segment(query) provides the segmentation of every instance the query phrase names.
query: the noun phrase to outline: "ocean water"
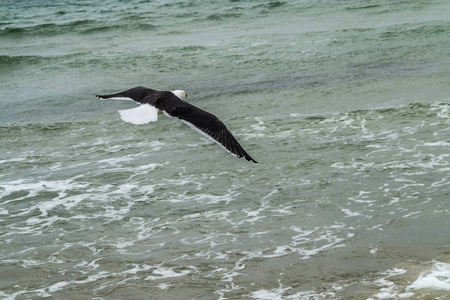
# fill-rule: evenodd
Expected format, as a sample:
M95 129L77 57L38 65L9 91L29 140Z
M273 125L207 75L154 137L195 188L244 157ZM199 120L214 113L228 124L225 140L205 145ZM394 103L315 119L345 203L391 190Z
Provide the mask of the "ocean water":
M450 299L450 5L449 1L317 0L281 1L48 1L1 1L0 12L0 299ZM134 107L132 102L96 100L95 95L117 92L140 85L163 90L186 89L189 102L219 116L258 164L237 159L175 119L162 117L155 123L137 126L122 122L116 110Z

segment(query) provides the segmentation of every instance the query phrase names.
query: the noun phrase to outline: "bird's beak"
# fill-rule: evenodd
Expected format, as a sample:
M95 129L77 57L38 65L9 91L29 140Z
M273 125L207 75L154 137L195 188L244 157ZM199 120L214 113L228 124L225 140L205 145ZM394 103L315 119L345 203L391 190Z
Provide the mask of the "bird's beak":
M187 93L185 93L185 97L187 97Z

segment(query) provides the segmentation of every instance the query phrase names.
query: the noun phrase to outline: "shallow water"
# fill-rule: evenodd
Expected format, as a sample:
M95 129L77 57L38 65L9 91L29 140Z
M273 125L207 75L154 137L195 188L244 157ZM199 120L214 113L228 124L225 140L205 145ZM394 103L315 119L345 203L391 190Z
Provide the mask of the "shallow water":
M117 3L25 1L18 4L13 1L2 4L0 30L0 143L0 297L7 299L63 298L178 299L444 299L450 293L449 242L450 129L449 72L449 5L444 1L403 2L311 1L279 2L262 1L199 2L137 1ZM130 102L97 100L93 95L118 91L139 85L162 89L186 89L188 101L219 116L259 165L237 159L175 119L160 117L157 123L136 126L122 122L116 110L134 107Z

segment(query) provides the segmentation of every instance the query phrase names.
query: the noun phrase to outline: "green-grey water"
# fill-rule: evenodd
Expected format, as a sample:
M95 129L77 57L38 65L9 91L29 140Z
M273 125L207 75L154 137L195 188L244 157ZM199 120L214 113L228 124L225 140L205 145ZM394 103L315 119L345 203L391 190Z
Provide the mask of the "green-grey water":
M10 299L446 299L450 292L449 224L450 147L450 18L448 1L222 1L127 1L2 1L0 17L0 298ZM163 90L186 89L189 102L215 114L224 122L259 165L235 158L176 119L160 117L158 122L136 126L121 121L117 110L135 107L131 102L98 100L93 95L117 92L140 85Z

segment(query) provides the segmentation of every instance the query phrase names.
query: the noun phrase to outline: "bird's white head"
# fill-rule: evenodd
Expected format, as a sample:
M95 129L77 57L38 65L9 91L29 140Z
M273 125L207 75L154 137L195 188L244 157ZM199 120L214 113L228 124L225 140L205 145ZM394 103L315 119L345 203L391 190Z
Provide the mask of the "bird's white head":
M185 100L186 96L187 98L187 93L183 90L176 90L171 92L174 94L182 100Z

